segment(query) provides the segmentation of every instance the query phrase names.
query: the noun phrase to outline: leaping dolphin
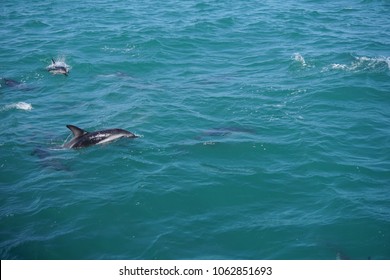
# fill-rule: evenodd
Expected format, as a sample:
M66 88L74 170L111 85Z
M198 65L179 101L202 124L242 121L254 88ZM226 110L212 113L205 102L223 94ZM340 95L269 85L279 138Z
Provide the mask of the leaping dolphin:
M50 73L55 74L64 74L66 77L69 73L69 68L70 68L65 62L61 61L55 61L52 57L52 64L50 65L46 68Z
M118 128L112 129L103 130L92 132L88 132L84 130L73 125L66 125L68 129L72 131L74 137L68 142L63 147L70 148L79 148L106 143L116 140L120 138L134 138L139 137L134 134L128 131L121 129L116 129Z

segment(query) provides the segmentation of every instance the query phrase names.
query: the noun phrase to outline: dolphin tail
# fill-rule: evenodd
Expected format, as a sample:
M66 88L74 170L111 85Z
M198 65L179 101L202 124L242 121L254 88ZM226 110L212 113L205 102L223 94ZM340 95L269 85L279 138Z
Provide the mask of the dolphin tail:
M76 126L72 125L66 125L68 129L70 129L74 136L74 137L78 137L83 135L87 133L86 131Z

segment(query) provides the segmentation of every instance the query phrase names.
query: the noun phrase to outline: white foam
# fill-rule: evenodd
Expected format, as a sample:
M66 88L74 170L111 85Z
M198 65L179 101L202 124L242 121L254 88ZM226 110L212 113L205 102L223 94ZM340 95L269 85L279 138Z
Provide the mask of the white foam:
M48 66L45 68L49 70L56 68L54 67L63 67L67 69L68 71L71 70L71 66L68 65L65 61L65 56L60 56L55 59L54 60L54 64L53 62Z
M24 110L29 111L33 109L32 105L28 103L24 102L19 102L15 104L14 103L14 108L21 110Z
M387 65L387 69L390 70L390 57L374 57L372 58L363 56L361 57L355 57L355 60L356 58L358 64L363 65L361 66L366 67L374 69L382 66Z
M336 63L330 64L330 66L324 68L324 70L330 70L328 69L336 70L340 70L349 72L372 71L376 72L380 72L390 70L390 57L374 57L358 56L353 58L355 60L348 64L340 64Z
M33 109L32 105L28 103L24 102L19 102L17 103L9 104L3 107L3 110L16 109L20 110L29 111Z
M335 64L331 64L330 68L332 69L339 70L347 70L348 68L349 67L345 64L341 64L333 63Z
M118 48L105 46L101 48L103 51L111 53L120 53L124 54L131 53L135 50L135 46L127 44L126 46L122 48Z
M299 62L302 66L306 67L304 66L307 66L307 64L303 56L299 53L294 53L293 57L292 55L293 60Z

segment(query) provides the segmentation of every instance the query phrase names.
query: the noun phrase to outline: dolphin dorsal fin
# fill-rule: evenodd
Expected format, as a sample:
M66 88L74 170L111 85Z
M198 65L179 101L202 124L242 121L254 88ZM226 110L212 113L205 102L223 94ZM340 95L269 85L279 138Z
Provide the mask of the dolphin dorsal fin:
M74 136L74 137L78 137L83 135L87 133L88 132L80 128L73 125L66 125L68 129L70 129Z
M52 58L51 61L52 59L52 64L56 64L55 60Z

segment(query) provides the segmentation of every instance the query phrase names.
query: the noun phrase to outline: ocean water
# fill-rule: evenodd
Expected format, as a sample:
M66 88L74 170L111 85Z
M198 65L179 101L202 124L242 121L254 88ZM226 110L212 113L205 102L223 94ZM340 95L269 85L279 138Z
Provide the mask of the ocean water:
M2 0L0 7L0 120L0 259L390 259L390 2L385 0L217 1L213 0L121 1L98 0L71 1ZM126 129L140 136L136 139L122 139L113 143L80 149L64 149L63 144L72 138L66 124L73 124L90 131L112 128ZM53 75L46 70L53 58L70 66L69 76Z

